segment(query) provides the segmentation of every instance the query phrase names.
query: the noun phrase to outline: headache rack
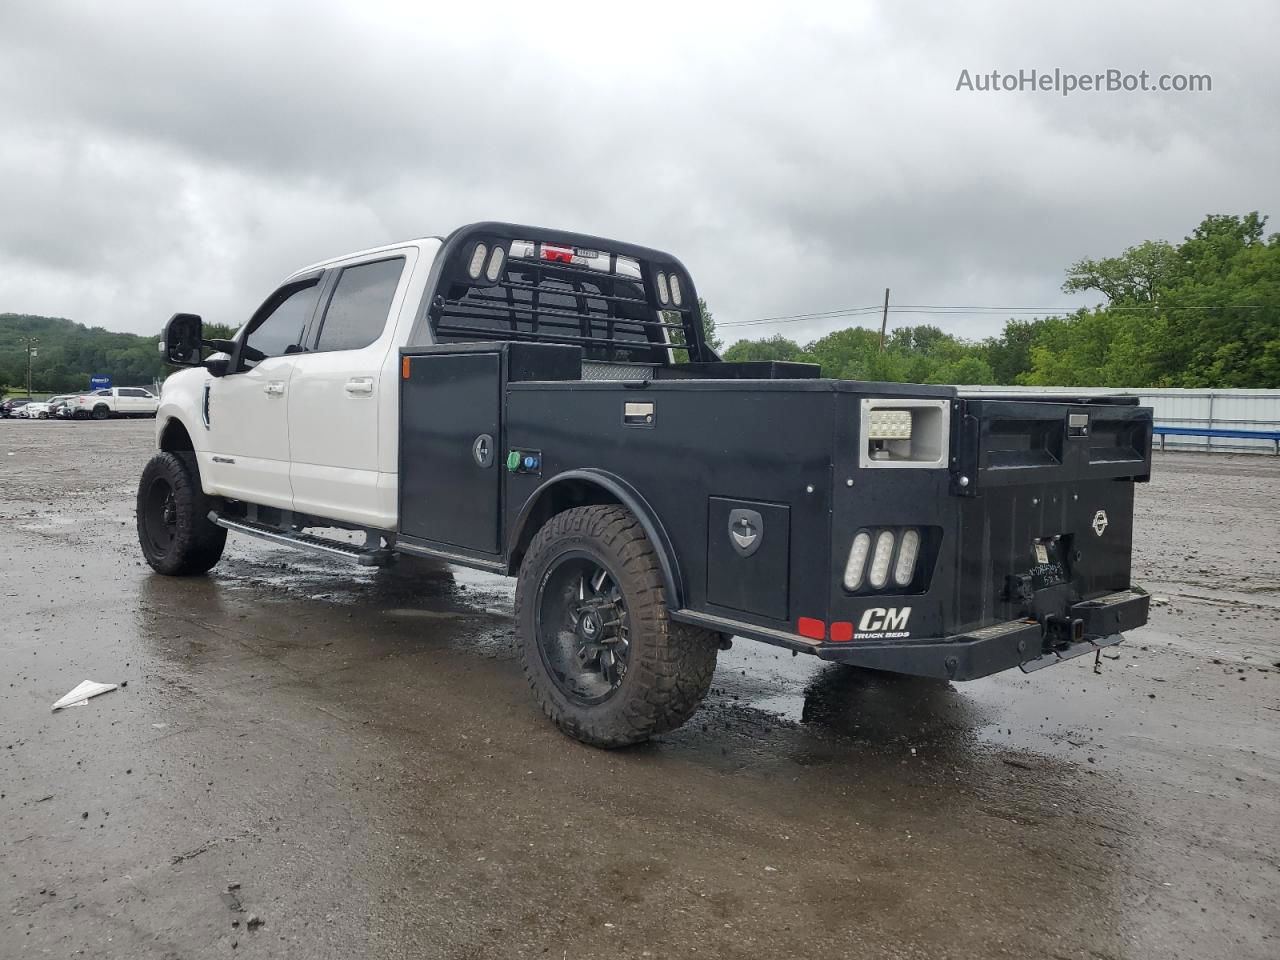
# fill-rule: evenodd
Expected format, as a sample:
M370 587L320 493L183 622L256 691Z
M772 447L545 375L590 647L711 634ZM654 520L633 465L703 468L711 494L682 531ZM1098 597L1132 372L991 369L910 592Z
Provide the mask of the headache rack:
M669 254L605 239L515 224L481 223L458 229L446 239L433 271L431 295L427 298L426 321L433 343L516 340L581 346L584 359L659 364L717 359L705 344L696 292L685 268Z

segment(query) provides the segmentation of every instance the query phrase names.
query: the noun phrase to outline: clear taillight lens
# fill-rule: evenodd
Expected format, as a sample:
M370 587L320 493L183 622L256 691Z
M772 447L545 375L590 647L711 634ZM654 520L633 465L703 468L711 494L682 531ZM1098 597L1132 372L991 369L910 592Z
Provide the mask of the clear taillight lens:
M870 568L869 581L871 586L878 589L884 587L888 581L890 566L894 545L894 535L891 531L885 530L880 532L876 539L875 548Z
M919 554L920 538L919 532L914 529L908 529L903 534L900 542L897 560L894 566L894 581L897 586L906 586L910 584L914 577L916 562Z
M670 277L670 291L672 302L677 306L682 305L682 292L680 282L677 275L673 274Z
M850 591L856 591L861 585L871 544L870 534L866 532L859 532L854 538L850 551L844 574L844 587Z

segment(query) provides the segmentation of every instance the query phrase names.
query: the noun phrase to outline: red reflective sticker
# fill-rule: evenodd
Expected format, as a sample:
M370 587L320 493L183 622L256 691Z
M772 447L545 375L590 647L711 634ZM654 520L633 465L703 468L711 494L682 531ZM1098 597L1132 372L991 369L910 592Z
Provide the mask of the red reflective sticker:
M816 618L800 617L797 622L797 631L800 635L811 639L822 640L825 638L826 630L825 622Z
M564 247L553 246L548 244L543 244L541 252L542 258L551 261L556 262L571 263L573 256L573 249Z
M851 641L853 636L853 623L845 621L843 622L833 622L830 627L830 641L837 643L845 643Z

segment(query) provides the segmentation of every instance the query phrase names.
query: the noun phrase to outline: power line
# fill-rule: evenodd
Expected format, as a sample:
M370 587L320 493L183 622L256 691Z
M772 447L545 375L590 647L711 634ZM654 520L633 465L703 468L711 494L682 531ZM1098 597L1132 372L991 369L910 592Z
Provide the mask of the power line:
M790 314L739 321L727 322L724 326L739 326L778 322L793 322L814 319L820 319L854 315L877 311L882 307L875 305L850 307L826 311L808 313Z
M904 304L888 306L889 314L953 316L1020 315L1069 315L1088 308L1083 305L1069 306L1001 306L917 305ZM860 316L882 312L882 305L866 305L826 311L783 315L740 321L728 321L716 324L720 328L789 323ZM1253 309L1268 309L1265 304L1223 304L1162 306L1158 305L1127 306L1119 305L1105 307L1108 311L1125 312L1141 312L1182 310Z
M743 326L776 323L786 323L817 319L831 319L849 316L857 316L865 314L878 312L882 309L880 304L860 307L851 307L835 310L803 314L794 314L740 321L730 321L716 326Z

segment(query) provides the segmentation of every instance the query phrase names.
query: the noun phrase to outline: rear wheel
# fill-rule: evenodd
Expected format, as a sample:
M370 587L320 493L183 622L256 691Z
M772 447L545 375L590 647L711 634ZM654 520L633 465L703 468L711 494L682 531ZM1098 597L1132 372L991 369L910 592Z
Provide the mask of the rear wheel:
M202 491L193 454L168 452L155 455L144 468L137 495L136 514L139 542L147 561L157 572L168 575L188 575L206 572L218 562L224 549L227 531L207 519L213 503Z
M599 747L621 747L679 727L695 712L710 686L719 642L715 633L671 622L658 557L635 517L619 505L600 505L573 509L554 516L536 535L524 559L516 593L516 617L526 676L543 711L569 736Z

